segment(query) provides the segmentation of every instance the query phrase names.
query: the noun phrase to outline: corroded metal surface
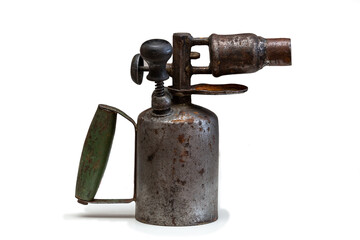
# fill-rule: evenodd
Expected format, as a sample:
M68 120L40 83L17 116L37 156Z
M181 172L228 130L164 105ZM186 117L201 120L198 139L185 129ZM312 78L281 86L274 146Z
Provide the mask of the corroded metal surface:
M178 90L171 87L168 87L170 93L174 95L174 96L188 94L188 95L192 94L213 95L234 94L243 93L247 91L248 89L246 86L237 84L223 84L219 85L209 84L198 84L196 85L192 85L191 88L187 89Z
M188 89L190 86L190 79L192 74L191 57L191 47L193 46L192 37L189 33L174 33L173 38L173 58L172 69L173 87L176 89Z
M267 65L275 66L279 65L283 66L287 65L291 65L291 52L290 39L267 39L251 34L220 35L212 34L209 38L210 60L210 66L212 73L215 77L228 74L233 74L250 73L255 72Z
M191 94L208 94L212 95L241 93L244 91L213 91L209 88L205 91L198 91L195 86L191 86L191 77L195 74L211 74L216 77L231 74L252 73L261 69L265 66L286 66L291 65L291 41L287 38L264 38L251 33L228 35L221 35L213 34L209 37L201 38L194 38L188 33L175 33L173 36L173 63L167 65L165 61L159 64L158 60L162 58L167 59L166 55L170 53L171 47L166 41L157 39L150 40L144 43L141 48L143 52L147 55L149 51L144 51L143 45L150 45L149 42L156 43L151 49L152 56L147 60L149 66L144 66L140 60L141 56L135 55L132 62L131 73L133 79L137 84L141 83L142 78L141 71L149 71L148 80L155 80L154 76L160 77L164 75L169 75L173 78L172 93L176 93L173 97L173 103L191 103ZM200 58L200 54L192 51L192 47L197 45L208 45L210 54L210 62L209 66L191 66L191 59L196 59ZM227 88L225 84L222 88ZM241 88L244 86L239 86L236 88ZM160 65L162 66L159 72Z
M151 109L145 111L139 115L138 122L137 151L137 174L136 219L142 222L150 224L180 226L193 225L211 222L216 220L218 215L217 211L218 205L217 197L218 189L218 121L216 115L207 109L191 104L180 104L172 106L172 114L162 117L153 116Z
M290 39L286 38L276 38L272 39L266 39L266 53L267 59L269 66L287 66L291 65L291 43Z

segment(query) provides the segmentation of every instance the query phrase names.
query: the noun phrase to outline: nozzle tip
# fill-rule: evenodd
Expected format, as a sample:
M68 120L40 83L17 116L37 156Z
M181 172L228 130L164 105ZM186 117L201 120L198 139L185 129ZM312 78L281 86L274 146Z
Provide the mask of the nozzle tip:
M271 39L267 39L266 44L266 54L269 66L289 66L292 64L291 61L291 40L288 38L275 38Z

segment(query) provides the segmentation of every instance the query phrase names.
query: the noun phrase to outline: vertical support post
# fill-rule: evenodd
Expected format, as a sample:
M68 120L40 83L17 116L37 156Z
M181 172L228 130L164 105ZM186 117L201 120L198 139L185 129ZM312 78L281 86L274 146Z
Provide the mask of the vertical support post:
M175 33L173 36L173 59L172 68L173 88L178 89L189 89L191 84L191 80L192 70L190 54L191 53L192 41L193 37L188 33ZM191 103L191 95L187 96L174 96L174 103Z

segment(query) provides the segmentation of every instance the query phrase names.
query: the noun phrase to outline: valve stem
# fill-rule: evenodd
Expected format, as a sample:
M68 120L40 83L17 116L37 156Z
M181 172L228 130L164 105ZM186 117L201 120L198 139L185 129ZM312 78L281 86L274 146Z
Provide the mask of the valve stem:
M165 90L164 83L163 81L156 81L155 89L152 96L152 102L153 114L155 114L157 116L164 116L169 114L170 113L171 105L171 99L169 95L165 94Z
M155 90L155 96L160 97L164 96L165 95L164 82L162 81L158 81L157 83L156 81Z

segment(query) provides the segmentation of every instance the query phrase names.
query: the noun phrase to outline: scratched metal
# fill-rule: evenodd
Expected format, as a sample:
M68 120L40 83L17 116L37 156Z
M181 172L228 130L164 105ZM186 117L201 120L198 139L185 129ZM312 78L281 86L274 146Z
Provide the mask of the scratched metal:
M135 216L138 221L150 224L170 226L179 226L194 225L212 222L218 218L218 123L217 116L212 112L202 107L190 104L172 105L172 114L161 117L155 117L151 109L147 110L140 114L138 119L137 148L136 212Z

